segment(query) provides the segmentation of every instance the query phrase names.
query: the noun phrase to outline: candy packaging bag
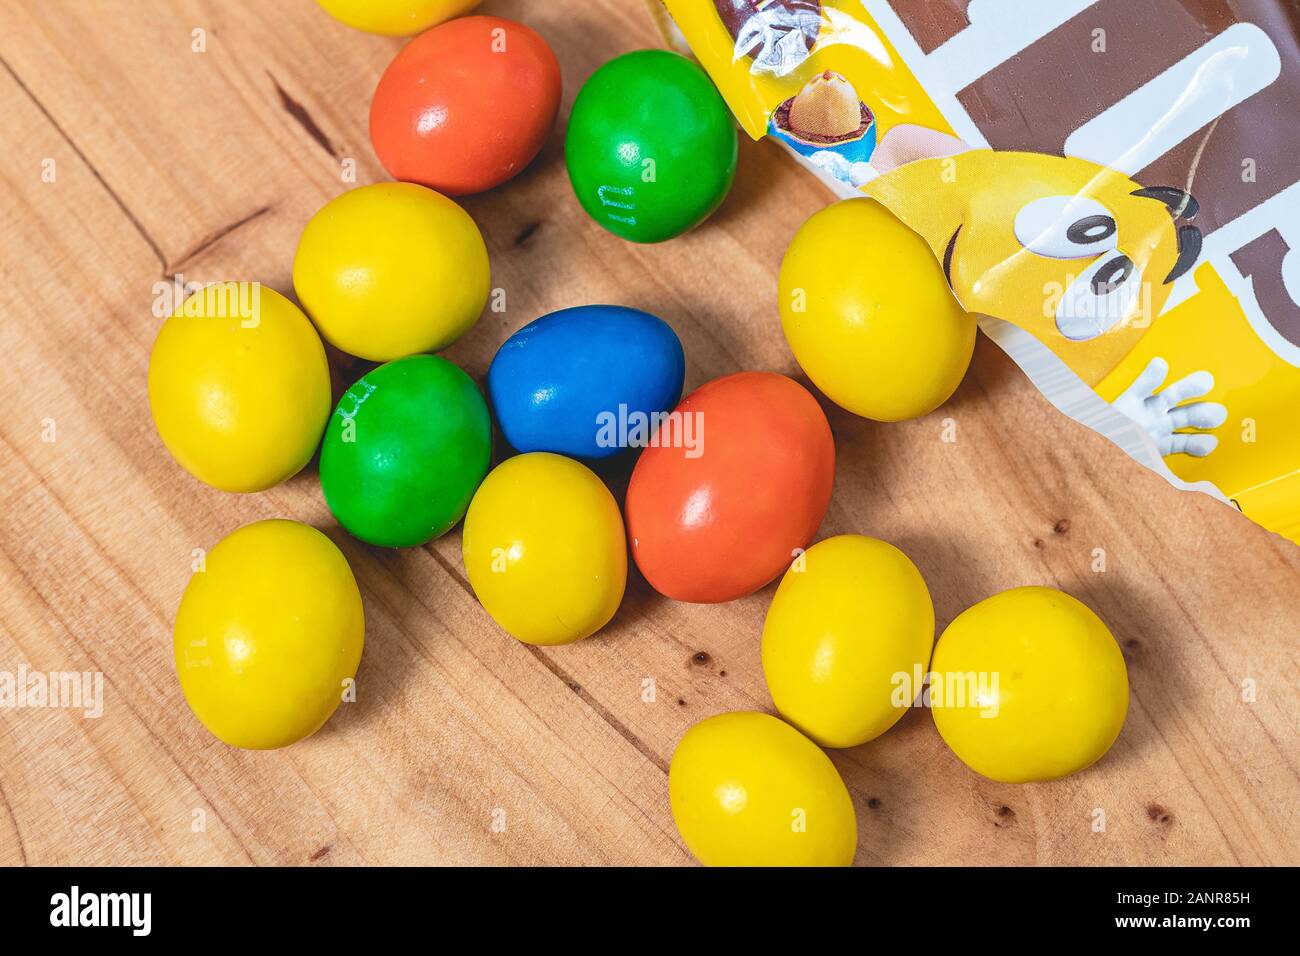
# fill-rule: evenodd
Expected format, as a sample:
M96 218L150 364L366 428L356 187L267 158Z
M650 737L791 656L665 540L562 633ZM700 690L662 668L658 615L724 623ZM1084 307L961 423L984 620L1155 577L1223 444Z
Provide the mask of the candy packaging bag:
M773 136L802 158L841 195L875 198L924 239L940 262L953 294L1058 408L1109 438L1174 483L1228 500L1258 523L1300 542L1300 139L1300 5L1286 0L663 0L674 23L751 137Z

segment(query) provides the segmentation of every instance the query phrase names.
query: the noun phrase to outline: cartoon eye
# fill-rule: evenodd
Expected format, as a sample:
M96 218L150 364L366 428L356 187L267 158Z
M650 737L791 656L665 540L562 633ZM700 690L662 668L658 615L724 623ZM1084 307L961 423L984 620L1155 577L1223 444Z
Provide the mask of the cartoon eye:
M1014 222L1015 235L1023 247L1047 258L1070 259L1092 257L1114 249L1117 245L1117 226L1114 218L1101 203L1089 197L1076 195L1044 197L1030 202L1019 211Z
M1142 286L1141 272L1130 258L1121 252L1116 251L1097 259L1066 289L1057 308L1056 327L1068 340L1081 341L1094 338L1127 320L1137 305Z

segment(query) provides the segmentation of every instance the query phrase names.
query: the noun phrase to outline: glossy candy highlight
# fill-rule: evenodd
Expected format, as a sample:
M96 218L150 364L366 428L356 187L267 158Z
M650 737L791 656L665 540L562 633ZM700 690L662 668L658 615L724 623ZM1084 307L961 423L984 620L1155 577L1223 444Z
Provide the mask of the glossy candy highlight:
M894 422L927 414L947 400L961 382L973 354L977 320L960 307L947 285L942 270L924 241L873 200L863 198L840 201L811 216L795 235L780 266L778 298L783 330L796 359L815 385L840 406L862 417Z
M539 645L567 644L588 637L606 625L618 609L626 585L627 563L623 524L616 501L598 477L580 462L554 454L536 451L505 460L488 475L474 497L465 520L462 543L464 564L472 588L485 609L502 628L524 643Z
M378 183L353 189L326 203L307 224L300 239L293 265L293 283L299 299L325 339L343 351L377 363L445 348L467 331L477 320L487 302L490 284L488 253L476 223L455 202L430 189L410 183Z
M815 744L785 722L764 713L734 712L710 717L692 726L676 746L669 769L669 790L672 815L684 842L700 862L708 866L850 866L857 847L856 815L850 795L833 763Z
M921 678L928 666L934 641L935 617L929 591L919 571L904 553L886 542L860 535L841 535L815 543L786 572L768 610L762 636L762 667L769 691L781 715L823 747L853 747L879 737L901 719L922 691Z
M636 463L628 488L626 510L632 553L641 572L655 589L676 600L709 603L729 601L753 593L782 573L814 536L829 504L834 476L835 450L829 423L814 397L794 380L771 372L741 372L710 381L686 397L674 410L669 430L660 429L660 446L647 448Z
M545 39L526 25L499 17L471 16L441 24L416 38L400 51L382 75L371 102L370 135L377 157L395 179L419 183L451 196L477 193L498 186L523 170L538 154L553 128L560 104L561 78L558 61Z
M639 310L619 306L589 305L549 313L515 332L499 349L488 372L488 390L498 423L507 441L519 451L547 451L593 460L610 456L630 445L644 447L656 415L670 411L680 398L684 376L684 352L674 330L659 318Z
M182 691L195 716L224 743L247 749L271 749L287 746L316 732L334 712L355 676L364 645L364 616L361 596L345 557L323 533L307 525L285 520L265 520L241 527L218 543L204 559L204 566L192 576L180 603L174 627L174 658Z
M725 198L734 179L738 147L736 128L727 106L703 70L682 55L662 50L641 50L612 59L593 74L578 93L569 122L564 151L571 183L582 206L599 225L620 237L643 244L664 241L690 230L712 214Z
M389 547L415 547L443 534L460 521L489 466L491 453L491 424L486 404L473 380L454 364L438 356L415 355L380 366L362 377L343 395L327 427L320 463L322 493L333 514L350 533L369 543Z
M1018 783L1056 779L1083 770L1101 758L1119 736L1128 710L1129 689L1125 659L1109 629L1091 609L1071 596L1052 588L1033 586L1008 590L973 605L951 622L936 645L930 670L952 690L942 697L931 678L931 713L941 736L956 755L974 771L999 782ZM967 673L985 681L973 700L959 698L957 680Z
M330 410L330 377L324 349L310 322L292 302L261 284L228 282L209 286L191 295L161 327L150 354L148 381L150 411L164 444L178 463L199 480L228 492L256 492L275 486L300 471L314 455Z

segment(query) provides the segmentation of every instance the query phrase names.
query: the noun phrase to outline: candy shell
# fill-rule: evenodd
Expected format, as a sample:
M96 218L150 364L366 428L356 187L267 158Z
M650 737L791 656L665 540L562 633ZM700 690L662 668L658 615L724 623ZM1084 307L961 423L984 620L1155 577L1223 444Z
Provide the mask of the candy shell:
M543 316L514 333L499 349L488 372L488 389L496 419L507 441L519 451L549 451L576 457L595 459L607 457L630 445L643 447L650 439L656 417L671 410L680 398L684 375L684 357L681 344L671 327L651 314L619 306L595 305L566 309Z
M464 564L471 586L487 613L506 631L524 643L539 645L568 644L594 634L612 618L624 594L627 566L623 521L613 496L597 476L576 460L541 451L506 459L489 474L474 497L466 517L462 542Z
M702 68L679 54L661 50L641 50L612 59L593 74L578 93L569 121L564 152L571 183L582 206L599 225L622 238L641 243L661 242L690 230L711 215L726 197L735 176L738 146L735 124L724 101Z
M330 411L330 377L324 349L310 321L290 300L256 283L227 283L210 285L188 297L160 329L150 355L148 378L149 407L162 441L178 463L200 481L229 492L256 492L272 487L300 471L314 454Z
M970 607L951 622L936 644L931 665L930 708L939 733L958 758L978 773L998 782L1017 783L1053 780L1083 770L1101 758L1119 736L1128 710L1129 689L1125 659L1109 629L1091 609L1071 596L1053 588L1034 586L1003 591Z
M394 58L379 81L371 102L370 135L377 157L394 178L419 183L455 197L494 188L522 171L538 154L554 126L561 98L561 77L557 59L543 37L525 25L496 16L472 16L443 23L411 41Z
M450 18L463 14L474 8L482 0L317 0L320 6L336 20L361 31L388 36L409 36Z
M860 535L841 535L815 543L786 572L768 610L762 636L762 666L769 690L780 714L821 746L840 748L856 746L884 734L907 712L921 692L920 678L928 666L934 641L935 615L927 586L919 571L904 553L886 542Z
M710 717L692 726L676 746L669 769L670 806L675 824L689 850L706 866L850 866L857 848L857 822L852 800L834 764L815 744L780 719L758 712L731 712Z
M783 330L795 357L812 382L837 404L857 415L882 421L896 421L928 414L948 399L960 383L970 363L976 335L976 318L961 308L948 286L941 267L924 241L873 200L862 198L837 202L809 218L794 237L782 262L777 289Z
M772 372L741 372L711 381L686 397L658 433L658 445L645 449L634 468L625 502L628 527L635 562L650 584L665 595L678 600L707 603L729 601L757 591L785 570L797 553L811 541L829 505L834 477L835 449L828 421L812 394L791 379Z
M472 379L454 364L437 356L415 355L380 366L363 376L343 395L329 423L322 447L320 470L322 492L333 514L350 533L369 543L390 547L414 547L445 533L461 519L489 466L491 453L491 425L486 403Z
M205 557L204 566L192 576L181 600L174 628L174 657L181 688L192 711L208 730L228 745L249 749L280 748L311 735L326 722L352 686L364 645L364 613L360 594L346 559L328 537L310 526L287 520L265 520L241 527L219 542Z
M293 265L293 283L299 299L326 341L343 351L379 363L417 353L442 350L475 324L487 301L490 283L488 253L482 237L472 218L453 201L432 190L411 183L379 183L353 189L331 200L309 221L301 237Z

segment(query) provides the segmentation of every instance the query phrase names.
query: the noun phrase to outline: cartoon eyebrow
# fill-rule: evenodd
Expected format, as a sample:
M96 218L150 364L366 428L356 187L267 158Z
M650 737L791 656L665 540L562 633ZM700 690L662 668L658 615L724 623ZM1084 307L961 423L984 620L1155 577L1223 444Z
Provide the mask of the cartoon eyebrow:
M1175 265L1164 281L1166 285L1179 278L1191 269L1199 257L1202 249L1203 239L1201 231L1197 227L1190 225L1181 225L1177 232L1177 237L1179 252Z
M1154 199L1164 204L1175 218L1193 219L1199 211L1199 202L1187 191L1178 187L1166 186L1154 186L1141 188L1132 192L1134 196Z

